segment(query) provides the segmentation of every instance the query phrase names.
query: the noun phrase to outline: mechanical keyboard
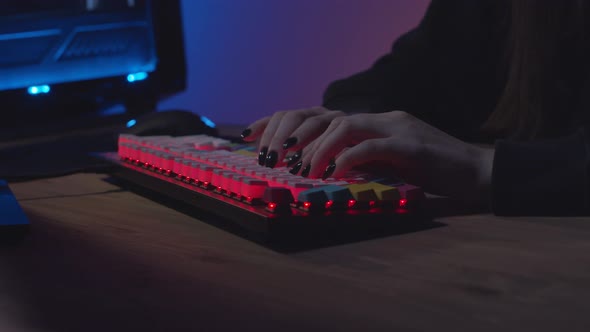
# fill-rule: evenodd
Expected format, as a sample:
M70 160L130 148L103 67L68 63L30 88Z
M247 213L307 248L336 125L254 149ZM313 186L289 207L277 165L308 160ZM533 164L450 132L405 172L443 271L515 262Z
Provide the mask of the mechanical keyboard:
M296 229L306 232L322 229L339 232L345 228L354 232L364 228L390 228L417 222L422 219L421 206L426 197L420 188L406 183L394 177L380 177L356 170L350 171L343 179L310 179L288 173L288 167L269 168L260 166L255 148L250 145L236 143L220 138L202 135L178 137L164 136L137 136L122 133L118 141L118 151L101 155L118 166L113 175L139 186L151 190L228 220L250 231L259 232L269 236L288 234Z

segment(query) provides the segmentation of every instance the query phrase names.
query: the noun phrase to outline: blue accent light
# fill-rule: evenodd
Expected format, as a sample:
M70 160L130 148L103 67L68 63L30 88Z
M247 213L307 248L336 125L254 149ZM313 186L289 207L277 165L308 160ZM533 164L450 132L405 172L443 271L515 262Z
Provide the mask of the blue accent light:
M128 121L126 125L127 128L133 127L137 122L135 119L132 119Z
M99 113L100 116L105 117L115 115L125 114L126 112L125 106L121 105L122 104L118 104L116 105L112 105L114 106L101 110Z
M46 94L50 92L50 90L51 90L49 85L42 85L38 86L33 86L29 87L27 91L31 95Z
M130 74L127 76L127 80L130 84L131 83L144 80L148 77L148 73L146 72L140 72L136 73Z
M208 118L204 116L202 116L200 117L203 122L208 126L212 128L215 128L216 127L215 123Z

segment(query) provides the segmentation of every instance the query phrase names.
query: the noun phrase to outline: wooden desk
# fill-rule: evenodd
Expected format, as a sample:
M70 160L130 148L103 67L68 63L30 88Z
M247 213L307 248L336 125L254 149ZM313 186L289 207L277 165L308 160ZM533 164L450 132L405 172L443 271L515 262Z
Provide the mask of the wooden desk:
M447 226L420 232L290 254L281 254L218 229L103 181L104 175L82 174L65 177L11 185L32 223L32 231L21 244L1 248L0 299L1 330L62 331L467 331L589 331L590 325L590 218L568 219L532 218L514 219L480 215L439 219Z

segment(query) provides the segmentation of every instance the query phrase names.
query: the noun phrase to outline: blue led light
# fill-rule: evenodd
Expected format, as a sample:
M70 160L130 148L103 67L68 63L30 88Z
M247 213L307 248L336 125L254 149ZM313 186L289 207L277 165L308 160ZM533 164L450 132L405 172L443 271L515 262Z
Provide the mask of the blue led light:
M135 119L132 119L128 121L126 125L127 128L133 127L137 122Z
M148 73L146 72L140 72L136 73L130 74L127 76L127 80L130 84L131 83L144 80L148 77Z
M216 127L215 123L208 118L204 116L202 116L200 117L203 122L208 126L212 128L215 128Z
M27 91L31 95L46 94L50 92L50 90L51 90L49 85L42 85L38 86L33 86L29 87Z

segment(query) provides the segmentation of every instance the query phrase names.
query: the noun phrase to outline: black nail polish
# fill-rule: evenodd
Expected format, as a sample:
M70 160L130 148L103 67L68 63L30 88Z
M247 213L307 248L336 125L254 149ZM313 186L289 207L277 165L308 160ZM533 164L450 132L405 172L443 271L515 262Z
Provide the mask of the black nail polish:
M258 162L260 166L264 166L265 165L268 149L268 147L264 147L260 150L258 158Z
M325 180L330 177L333 173L336 167L335 161L331 161L331 162L327 167L322 177L323 180Z
M311 170L311 165L309 164L302 170L301 175L302 176L307 178L308 177Z
M293 146L297 143L297 138L293 137L289 137L283 144L283 148L286 149L288 149Z
M294 155L292 155L288 161L288 165L289 167L298 162L301 158L302 154L302 150L298 150Z
M273 168L276 166L278 159L278 153L274 151L270 151L267 156L265 164L266 167Z
M249 136L250 134L251 136L252 130L249 128L245 129L241 134L241 138L243 139Z
M302 161L301 161L295 165L289 172L294 175L296 175L298 173L302 166Z

